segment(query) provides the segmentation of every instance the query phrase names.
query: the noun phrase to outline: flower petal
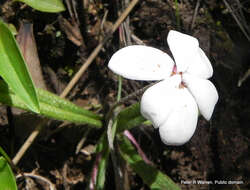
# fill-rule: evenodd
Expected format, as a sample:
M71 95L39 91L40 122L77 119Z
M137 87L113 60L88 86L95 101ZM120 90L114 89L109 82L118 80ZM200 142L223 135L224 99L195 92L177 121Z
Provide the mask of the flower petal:
M197 78L197 77L187 74L183 74L183 80L184 82L187 86L189 90L195 99L198 105L200 112L204 117L206 120L210 120L211 117L215 106L218 100L218 93L215 87L212 82L209 81L209 80Z
M198 115L198 108L196 103L194 99L191 94L190 94L186 88L181 88L178 92L179 101L177 103L174 110L171 113L166 121L159 127L159 131L161 139L166 145L174 145L178 146L183 144L189 141L193 135L195 131L197 125Z
M111 58L109 62L108 67L115 73L129 79L138 80L161 80L170 76L171 75L174 64L173 60L167 54L160 50L155 48L146 46L138 45L134 45L132 46L128 46L117 51Z
M208 78L212 76L213 72L213 70L211 64L209 60L205 54L199 46L199 43L197 39L189 35L184 34L173 30L171 30L168 35L167 41L176 63L178 72L187 72L195 75L202 78Z
M197 53L194 52L193 60L190 64L187 70L187 73L189 73L198 77L206 79L210 78L213 74L213 69L211 64L209 60L202 49L200 48L198 48Z
M185 72L187 69L191 61L193 61L193 51L195 51L198 49L199 45L198 40L195 38L191 36L172 30L171 29L168 35L167 40L167 41L171 51L176 63L178 72Z
M157 128L165 122L171 113L174 108L176 103L180 97L177 97L179 89L179 86L181 82L181 76L179 75L175 75L154 85L146 90L143 95L141 101L140 105L141 107L141 114L152 122L154 127Z

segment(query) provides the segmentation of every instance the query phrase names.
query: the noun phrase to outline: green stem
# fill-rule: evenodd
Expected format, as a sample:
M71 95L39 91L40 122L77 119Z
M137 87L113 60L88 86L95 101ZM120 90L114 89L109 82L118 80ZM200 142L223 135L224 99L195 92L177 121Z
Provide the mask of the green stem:
M121 98L122 86L122 77L120 76L118 76L118 91L117 98L117 102L119 102Z
M181 27L180 24L180 18L179 11L178 0L175 0L175 4L176 10L175 12L177 24L177 28L179 31Z

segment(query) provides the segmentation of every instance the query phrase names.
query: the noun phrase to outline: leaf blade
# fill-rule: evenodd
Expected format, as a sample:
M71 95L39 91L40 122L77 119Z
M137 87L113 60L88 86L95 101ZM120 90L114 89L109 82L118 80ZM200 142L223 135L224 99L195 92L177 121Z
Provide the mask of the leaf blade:
M108 162L109 158L110 150L108 147L108 141L106 135L104 135L106 134L102 135L97 146L96 150L98 161L98 169L96 179L95 189L100 190L104 189L106 176L106 171L108 166Z
M17 187L14 175L13 174L11 168L8 163L4 157L0 157L0 189L7 190L17 190Z
M100 120L102 119L102 117L90 111L84 109L76 105L71 102L56 95L46 90L44 90L40 88L36 88L37 93L39 101L47 104L51 104L52 101L54 103L52 104L59 108L63 108L70 112L72 112L85 115L91 118L97 119Z
M139 125L146 121L147 120L143 117L142 116L140 112L140 105L141 104L137 103L126 108L119 113L117 117L117 132L121 132L127 129L127 130Z
M0 20L0 74L2 77L8 84L11 88L24 102L33 112L39 113L39 105L34 86L32 80L30 76L23 58L13 35L6 24Z
M180 188L167 176L158 170L154 167L145 163L136 151L128 139L123 136L120 142L120 152L123 159L127 161L134 171L143 179L144 183L148 185L151 189L156 190L180 190Z
M55 13L60 12L65 10L65 8L61 0L16 0L24 3L25 3L31 7L39 11L44 12Z
M40 114L53 119L62 120L66 120L72 122L85 124L89 124L98 128L102 127L102 121L98 115L77 106L59 97L56 98L59 99L59 104L58 106L57 100L49 99L50 101L45 102L43 101L39 98L40 110ZM12 106L29 111L30 111L29 107L15 94L9 89L7 85L4 81L0 81L0 102L7 105ZM74 111L74 109L70 109L67 107L71 107L72 106L78 110ZM61 105L67 105L66 109Z

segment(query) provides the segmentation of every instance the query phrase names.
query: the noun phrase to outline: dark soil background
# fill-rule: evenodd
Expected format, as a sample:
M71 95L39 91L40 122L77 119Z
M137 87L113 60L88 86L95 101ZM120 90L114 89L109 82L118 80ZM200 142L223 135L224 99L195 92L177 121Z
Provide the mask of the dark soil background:
M178 12L174 0L145 0L139 2L129 16L130 21L129 32L140 40L132 40L132 45L141 41L147 45L155 47L170 53L166 40L169 30L174 29L194 36L199 39L201 48L205 51L213 66L214 72L212 79L219 93L219 99L210 122L205 121L201 116L196 131L190 142L181 147L170 147L163 144L159 138L158 131L148 126L138 126L131 131L141 145L146 154L161 171L173 179L184 190L250 189L250 151L249 147L250 135L250 81L248 76L250 67L250 42L240 29L240 23L249 33L250 19L250 1L246 0L242 1L236 0L221 1L217 0L206 1L186 0L178 1ZM1 0L0 16L7 22L13 24L18 30L22 22L33 23L35 38L41 65L46 84L49 90L59 95L72 77L79 69L92 51L104 37L121 12L123 1L109 1L105 0L87 1L74 0L79 22L80 33L83 39L76 38L72 39L70 35L75 29L68 31L62 23L65 19L72 25L73 21L68 10L58 14L45 13L39 12L21 3ZM88 150L95 146L103 131L90 129L86 135L87 126L75 125L52 120L45 128L20 161L18 166L23 172L45 177L59 189L87 189L91 171L96 156ZM119 41L119 35L117 31L106 44L95 60L86 71L68 97L77 104L98 113L104 114L109 106L115 101L117 92L117 78L107 67L107 63L114 52L124 45L126 41ZM1 105L0 126L0 144L12 158L34 128L38 117L14 109L10 110ZM138 82L123 79L123 85L122 96L124 97L146 85L146 82ZM19 189L48 189L45 184L32 178L30 181L18 180ZM138 190L149 189L137 175L128 168L130 184L130 189ZM193 184L184 184L184 182L200 180L205 182L226 181L242 181L244 184L223 185ZM106 189L114 189L112 168L108 168ZM76 148L84 134L86 139L79 153L75 153ZM127 106L138 101L139 97L128 101L123 106ZM234 18L235 14L240 19L238 24Z

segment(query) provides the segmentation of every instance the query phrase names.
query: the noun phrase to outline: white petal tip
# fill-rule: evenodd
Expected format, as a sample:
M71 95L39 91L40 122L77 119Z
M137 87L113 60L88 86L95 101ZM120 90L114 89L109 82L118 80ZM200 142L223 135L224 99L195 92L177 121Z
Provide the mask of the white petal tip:
M192 118L193 121L195 121L191 124L183 125L179 124L174 126L174 127L170 125L168 126L161 126L159 129L160 136L163 143L167 145L176 146L180 146L188 142L192 137L195 131L197 123L197 118Z
M215 87L211 81L205 79L201 79L188 74L184 74L183 77L183 79L189 90L195 99L196 103L197 102L199 110L201 114L206 120L210 120L216 104L219 98L218 92L217 91Z
M208 121L210 120L214 111L215 105L217 104L219 97L217 91L215 91L211 96L209 101L209 105L205 108L204 108L201 110L200 111L204 118Z

